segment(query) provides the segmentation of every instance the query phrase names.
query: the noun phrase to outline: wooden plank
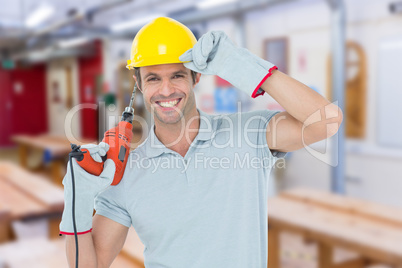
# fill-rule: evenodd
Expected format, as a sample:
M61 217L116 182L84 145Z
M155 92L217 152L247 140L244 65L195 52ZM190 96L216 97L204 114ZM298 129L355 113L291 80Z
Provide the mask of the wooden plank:
M67 138L61 136L45 135L39 135L35 136L27 135L16 135L12 137L13 141L20 144L24 144L33 148L45 150L49 150L53 152L67 152L67 153L71 150L70 143Z
M366 267L366 265L370 263L363 258L359 258L355 259L339 263L333 265L332 268L362 268Z
M50 211L43 205L37 201L34 200L28 196L24 193L15 188L16 187L8 182L8 181L0 179L0 202L4 207L10 211L10 218L11 220L37 216L42 215Z
M12 239L14 235L13 234L10 223L9 221L0 221L0 244L3 243Z
M14 186L20 191L30 197L34 199L42 204L50 211L57 211L61 212L63 210L64 202L64 194L62 189L54 185L41 176L33 174L19 167L13 163L9 162L0 162L0 180L6 181Z
M61 215L59 216L54 216L49 218L48 223L49 224L48 231L48 237L51 239L58 239L59 237L59 231L60 231L59 227L61 220Z
M24 144L19 144L18 147L18 152L20 164L22 167L27 168L28 164L27 165L28 151L27 146Z
M335 210L354 215L364 217L364 218L389 224L397 227L402 228L402 209L395 208L374 203L353 198L332 194L328 192L313 190L315 189L293 189L282 193L281 196L287 198L301 201L306 203L310 203L330 209Z
M279 229L274 227L269 226L268 233L268 268L280 268L280 246Z
M318 242L318 268L332 268L333 266L333 250L332 246L330 246L324 243L320 242Z
M294 200L278 197L269 200L268 219L269 225L282 229L299 232L304 236L334 246L338 246L355 251L360 254L385 263L394 264L402 264L402 229L380 222L376 222L353 214L349 215L343 212L336 211L312 204L305 203Z
M5 241L10 239L10 220L18 220L33 217L50 217L49 222L49 234L51 238L57 238L61 214L63 210L64 203L63 190L55 186L42 177L31 173L24 170L13 163L5 162L0 162L0 220L2 210L7 209L9 215L8 220L1 226L3 230L0 235L2 240Z
M55 159L50 163L51 171L52 182L56 185L63 187L62 182L64 174L63 173L63 166L65 166L65 163L60 159Z
M71 150L70 142L67 138L63 136L58 136L45 134L43 135L34 136L26 135L16 135L12 137L13 141L20 145L24 145L28 147L43 150L48 150L52 156L63 156L68 154ZM92 142L87 140L77 140L73 142L80 145Z
M9 209L2 204L0 202L0 243L2 243L11 239L12 235L11 234L10 221L10 217L11 217Z
M143 263L139 263L132 260L128 258L124 255L123 254L119 254L113 262L110 268L123 268L121 267L128 268L143 268L145 267Z

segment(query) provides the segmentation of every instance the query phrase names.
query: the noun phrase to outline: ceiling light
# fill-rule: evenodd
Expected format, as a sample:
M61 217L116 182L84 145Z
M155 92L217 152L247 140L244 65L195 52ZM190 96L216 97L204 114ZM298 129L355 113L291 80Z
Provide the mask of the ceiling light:
M197 8L201 9L205 9L218 6L235 2L237 2L237 0L207 0L200 2L196 3Z
M31 15L26 19L25 24L27 27L31 28L35 27L39 25L45 21L54 14L55 11L53 7L49 5L41 5L41 6L31 13Z
M63 40L62 40L57 43L58 47L63 48L68 48L78 46L89 42L91 40L87 37L78 37L78 38Z
M158 17L162 17L167 15L165 14L154 14L144 17L143 17L128 21L115 24L110 27L111 31L116 32L124 31L125 30L132 29L137 27L142 26L154 19Z

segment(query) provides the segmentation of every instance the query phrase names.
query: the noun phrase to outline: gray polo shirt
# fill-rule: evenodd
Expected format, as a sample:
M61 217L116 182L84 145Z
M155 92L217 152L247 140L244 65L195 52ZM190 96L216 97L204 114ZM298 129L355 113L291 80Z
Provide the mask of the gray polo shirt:
M166 147L156 138L153 126L147 140L130 154L125 172L121 182L116 186L111 186L96 197L95 204L96 213L102 215L128 227L133 226L145 246L144 253L146 268L215 268L267 268L267 207L268 181L272 166L279 157L284 157L286 153L275 151L271 152L267 145L266 136L266 127L272 116L279 112L266 110L213 116L200 111L200 130L184 158Z

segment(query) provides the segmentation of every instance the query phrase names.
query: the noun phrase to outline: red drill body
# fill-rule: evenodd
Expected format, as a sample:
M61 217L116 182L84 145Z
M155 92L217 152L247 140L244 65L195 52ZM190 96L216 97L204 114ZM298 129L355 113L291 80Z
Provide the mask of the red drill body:
M133 136L132 131L132 124L128 122L121 121L117 126L107 131L102 141L109 144L109 149L107 153L107 159L112 159L116 166L116 170L115 175L113 181L111 185L117 185L121 180L127 163L128 155L130 151L130 144ZM77 163L85 170L91 174L98 176L100 175L103 169L103 162L97 162L93 160L86 149L82 149L83 152L87 151L84 155L83 160Z
M109 149L107 153L107 159L111 159L115 162L116 169L113 181L111 185L117 185L121 181L127 162L128 157L130 150L130 146L133 135L132 130L132 125L134 114L134 110L132 107L137 86L135 85L131 98L130 103L123 113L122 118L118 125L115 127L110 129L106 132L102 141L109 145ZM78 164L89 173L98 176L102 173L104 163L94 161L87 149L82 149L82 152L85 152L82 159L77 159Z

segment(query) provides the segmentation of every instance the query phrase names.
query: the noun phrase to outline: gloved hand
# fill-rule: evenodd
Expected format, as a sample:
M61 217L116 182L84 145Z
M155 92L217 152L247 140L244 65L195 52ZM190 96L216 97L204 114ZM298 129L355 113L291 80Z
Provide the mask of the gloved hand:
M91 231L92 227L92 220L94 205L94 200L97 195L108 187L112 183L115 171L115 164L112 159L105 160L103 172L98 176L91 175L78 165L77 161L73 158L72 160L75 183L75 218L78 235ZM60 234L66 234L70 235L74 234L72 211L72 181L70 163L70 161L67 166L67 172L63 180L64 190L64 198L65 200L64 209L60 226ZM101 156L105 156L109 148L109 145L105 143L101 143L98 145L92 145L92 144L81 146L81 148L87 149L94 160L98 162L102 162Z
M184 66L194 71L204 74L217 75L226 80L239 89L241 89L254 98L265 93L260 87L265 80L270 76L272 71L278 68L273 64L258 57L246 49L237 47L227 36L223 31L210 31L202 36L194 46L179 57L180 61L191 61L183 64Z

